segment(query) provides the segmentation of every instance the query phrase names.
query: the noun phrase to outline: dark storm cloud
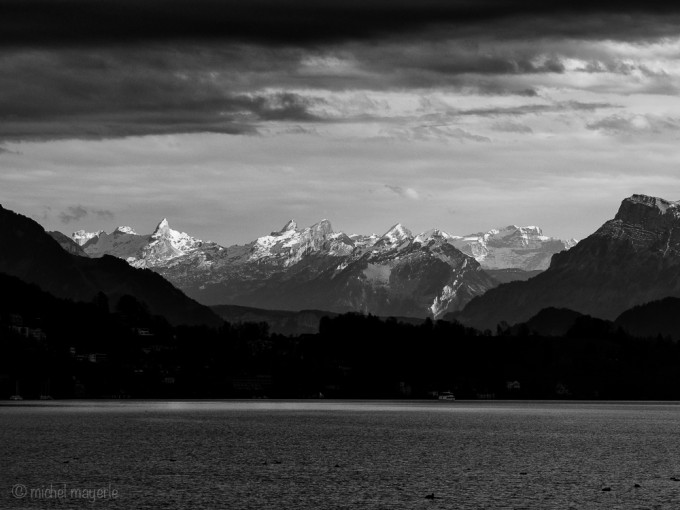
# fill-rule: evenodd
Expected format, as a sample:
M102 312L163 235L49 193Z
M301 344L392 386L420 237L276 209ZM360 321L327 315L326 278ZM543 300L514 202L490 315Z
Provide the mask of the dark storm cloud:
M655 93L675 92L674 84L644 67L594 50L568 46L564 38L639 40L680 33L680 6L655 2L458 0L64 0L0 0L0 140L115 137L202 132L256 135L267 122L338 122L346 119L324 115L324 94L346 90L389 91L448 89L464 94L538 96L544 80L568 74L564 64L569 56L585 63L582 72L629 74L639 72L653 79L644 91ZM520 115L554 110L556 106L533 106L504 110L494 108L459 111L459 115ZM439 128L427 129L422 136L437 136Z
M322 1L294 0L4 0L0 7L0 45L111 43L117 44L152 40L215 39L263 44L311 45L406 36L420 32L434 33L435 29L457 32L464 36L485 27L495 27L502 37L527 37L526 27L531 27L535 36L560 34L577 37L634 37L642 31L663 35L674 29L673 17L679 13L678 3L598 0L515 0L328 0ZM663 16L662 21L650 22L657 16Z
M60 221L64 224L68 224L72 222L78 221L90 215L94 215L102 219L113 219L114 215L111 211L102 209L93 209L84 207L80 205L66 207L68 208L59 214Z
M313 122L318 119L308 111L314 101L290 92L251 92L234 90L233 76L222 77L212 71L210 63L193 54L168 51L107 51L98 54L69 50L60 52L19 52L0 56L0 120L0 139L99 138L169 133L214 132L233 134L257 132L256 123L277 120ZM218 54L210 56L209 60L220 58Z

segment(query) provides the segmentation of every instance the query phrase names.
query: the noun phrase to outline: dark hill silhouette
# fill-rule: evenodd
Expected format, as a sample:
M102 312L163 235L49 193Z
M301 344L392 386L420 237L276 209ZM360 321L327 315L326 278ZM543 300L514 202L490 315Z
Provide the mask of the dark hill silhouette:
M542 310L537 314L526 322L512 327L513 331L517 331L522 328L529 333L547 337L565 336L569 330L573 327L577 319L584 316L580 313L566 308L559 308L549 307Z
M463 310L452 317L467 325L482 329L493 329L500 323L516 324L527 321L545 307L567 308L587 315L613 320L624 311L637 305L669 296L680 296L680 208L677 203L641 195L635 195L623 201L615 218L607 222L597 231L571 249L554 255L548 270L524 282L514 282L502 285L471 301Z
M223 322L212 311L189 298L153 271L132 268L125 261L109 256L96 259L80 257L67 252L36 222L26 217L0 207L0 235L3 241L0 247L0 272L15 276L26 282L33 283L57 297L89 302L100 292L104 293L111 302L116 302L124 295L130 295L147 304L151 313L165 317L171 324L202 324L217 326Z
M616 319L615 324L633 336L651 338L660 335L665 337L667 336L677 340L680 339L680 298L669 297L664 299L637 306L624 312Z

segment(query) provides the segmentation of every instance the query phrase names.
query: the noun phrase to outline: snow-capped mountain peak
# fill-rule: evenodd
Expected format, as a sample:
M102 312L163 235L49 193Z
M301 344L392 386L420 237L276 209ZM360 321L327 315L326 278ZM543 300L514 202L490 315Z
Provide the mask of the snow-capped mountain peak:
M96 232L87 232L84 230L79 230L72 233L71 238L75 242L80 246L82 246L92 239L101 235L105 234L105 230L100 230Z
M204 244L200 239L195 238L184 232L177 231L170 228L167 218L163 218L150 237L150 242L144 246L139 254L133 257L127 259L134 267L154 267L167 264L174 259L193 252Z
M119 234L123 234L138 235L137 233L132 227L128 226L118 226L112 233L112 235Z
M420 234L414 238L414 242L424 245L428 244L432 240L440 240L446 242L453 239L458 239L450 234L439 229L434 228L424 232Z

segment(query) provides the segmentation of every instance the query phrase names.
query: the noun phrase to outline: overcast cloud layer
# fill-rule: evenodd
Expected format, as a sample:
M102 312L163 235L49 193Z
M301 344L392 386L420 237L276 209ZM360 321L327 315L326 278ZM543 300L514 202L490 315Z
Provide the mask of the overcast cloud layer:
M165 215L176 227L225 244L247 241L280 227L291 217L306 225L328 216L336 228L350 232L381 233L398 220L417 232L435 226L459 235L512 223L541 225L549 236L584 237L613 215L621 199L635 192L680 199L678 140L680 136L680 7L656 2L346 1L225 1L4 0L0 5L0 203L34 217L49 229L111 229L125 223L147 232Z

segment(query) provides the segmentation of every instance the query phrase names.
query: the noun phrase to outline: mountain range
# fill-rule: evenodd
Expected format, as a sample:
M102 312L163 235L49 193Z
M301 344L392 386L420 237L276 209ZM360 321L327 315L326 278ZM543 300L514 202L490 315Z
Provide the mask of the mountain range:
M638 335L675 334L673 319L680 294L680 203L638 194L625 199L614 217L581 242L560 241L544 236L537 227L510 227L468 236L456 236L434 229L415 235L399 223L382 235L350 235L334 231L327 219L303 229L290 220L284 227L247 244L224 247L172 229L164 218L152 234L139 234L129 227L119 227L110 233L78 231L69 237L57 232L47 232L34 221L0 207L0 272L15 276L59 297L88 302L101 293L115 301L128 294L147 304L152 313L165 316L172 323L221 325L220 315L228 320L266 319L274 314L280 331L313 330L317 318L325 314L352 311L368 312L381 316L448 318L481 330L527 323L538 331L565 333L574 319L584 315L609 321ZM498 272L507 272L514 281L499 284Z
M525 279L546 268L552 255L573 246L575 240L563 241L545 236L538 227L508 227L465 236L456 236L435 228L416 235L401 224L396 224L382 235L351 235L334 231L328 219L302 229L291 219L281 228L244 245L224 247L212 242L206 242L170 228L167 220L163 219L152 234L139 234L129 227L118 227L112 233L76 231L70 237L90 258L111 255L124 259L134 267L152 269L163 276L191 297L207 305L231 305L284 310L322 309L333 312L361 311L382 315L442 318L446 313L462 309L471 299L507 280Z

